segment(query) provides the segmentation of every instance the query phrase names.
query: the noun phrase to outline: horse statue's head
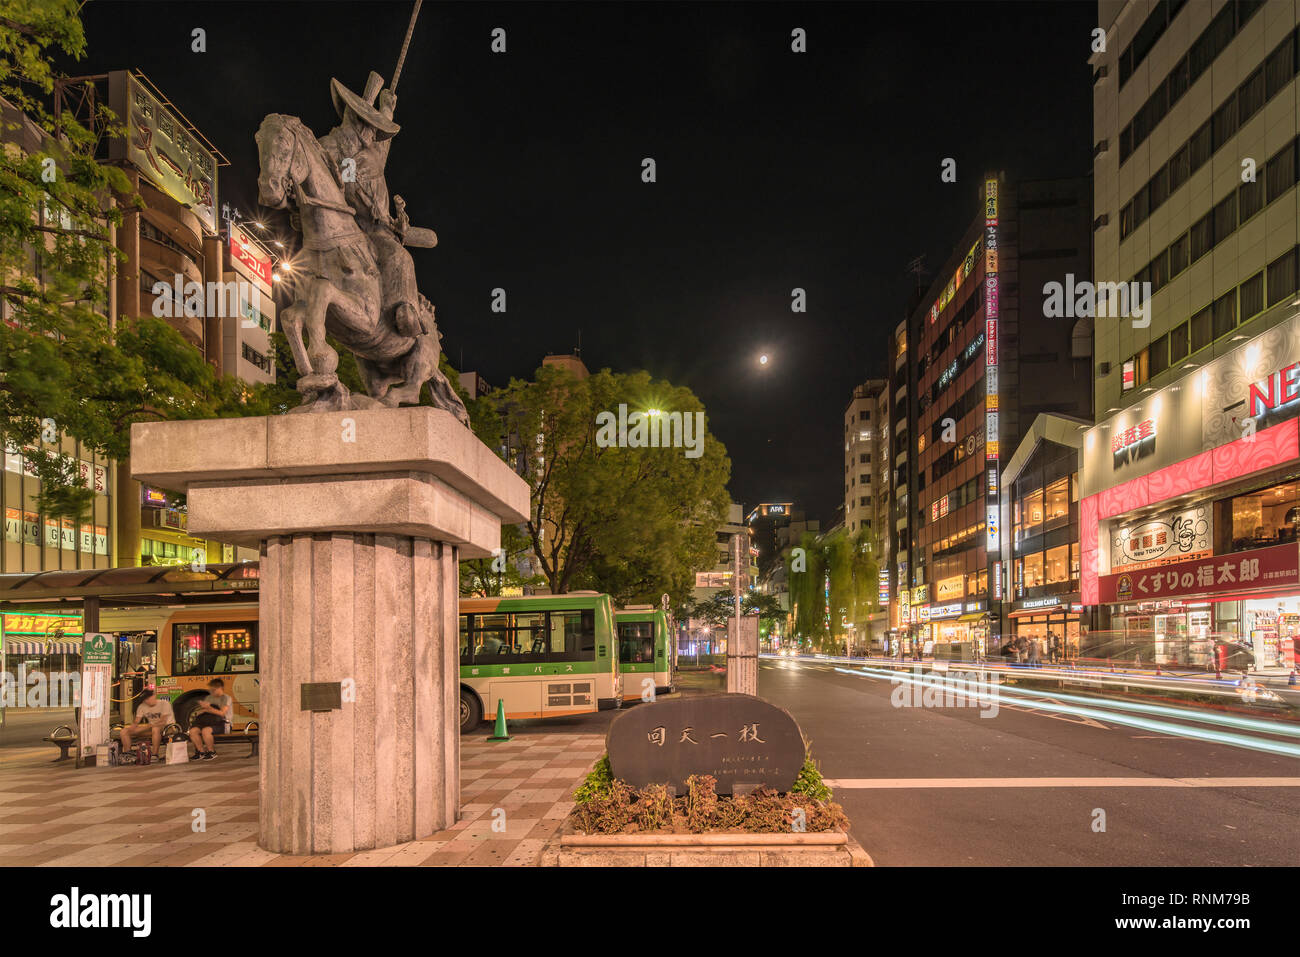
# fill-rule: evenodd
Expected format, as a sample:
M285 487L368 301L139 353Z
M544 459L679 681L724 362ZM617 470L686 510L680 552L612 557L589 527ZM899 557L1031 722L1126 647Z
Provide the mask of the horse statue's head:
M310 167L301 142L306 129L297 117L274 113L266 115L255 136L259 153L260 170L258 179L259 203L264 206L279 209L288 205L295 185L304 182L310 173Z

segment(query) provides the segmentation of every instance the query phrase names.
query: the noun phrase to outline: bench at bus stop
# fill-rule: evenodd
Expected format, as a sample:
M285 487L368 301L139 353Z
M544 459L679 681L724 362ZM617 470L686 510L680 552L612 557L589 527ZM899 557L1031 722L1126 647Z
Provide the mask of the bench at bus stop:
M246 757L258 756L259 732L257 722L249 722L241 731L227 731L213 735L214 745L222 744L245 743L249 744L249 752ZM61 752L59 757L55 759L56 763L71 758L70 749L76 746L78 738L69 726L63 726L53 730L43 741L58 746Z
M60 748L60 756L54 760L57 763L71 758L70 749L76 746L78 737L71 727L66 725L57 727L47 736L43 738L44 742L54 744Z
M246 757L253 757L258 755L259 733L257 722L249 722L241 731L232 730L213 735L214 746L222 744L245 743L249 744L249 751Z

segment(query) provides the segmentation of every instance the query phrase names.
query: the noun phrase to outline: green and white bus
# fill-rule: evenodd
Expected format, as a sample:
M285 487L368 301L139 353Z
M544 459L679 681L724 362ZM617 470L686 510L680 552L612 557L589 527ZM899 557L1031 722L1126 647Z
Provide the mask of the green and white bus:
M560 595L461 599L459 610L460 656L460 724L462 733L473 730L484 718L493 719L501 700L508 720L573 715L620 707L623 699L612 601L608 595L587 590Z
M630 701L644 698L645 689L651 686L647 680L653 681L655 695L671 693L674 689L674 679L669 646L670 628L666 612L651 605L631 605L615 612L619 643L619 665L622 676L622 688L623 698Z

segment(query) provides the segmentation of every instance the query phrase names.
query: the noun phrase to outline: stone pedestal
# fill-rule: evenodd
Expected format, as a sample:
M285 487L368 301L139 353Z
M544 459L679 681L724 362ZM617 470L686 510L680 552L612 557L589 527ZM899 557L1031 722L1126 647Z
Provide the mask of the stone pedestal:
M459 799L459 742L458 559L490 556L499 546L500 523L524 521L528 511L528 487L523 480L447 412L422 407L236 419L138 424L132 427L132 476L145 483L187 493L190 533L261 549L259 635L261 769L259 845L270 851L300 855L349 852L403 843L448 827L457 819ZM341 684L342 708L320 711L304 710L304 683Z

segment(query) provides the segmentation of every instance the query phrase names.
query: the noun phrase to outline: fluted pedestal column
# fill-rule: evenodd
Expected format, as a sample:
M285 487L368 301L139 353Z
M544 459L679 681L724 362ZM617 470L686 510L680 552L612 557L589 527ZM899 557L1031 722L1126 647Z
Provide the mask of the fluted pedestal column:
M261 758L259 843L267 850L295 854L339 853L388 846L425 836L455 823L459 801L459 744L458 559L488 556L499 546L499 523L523 521L528 509L528 485L447 413L423 408L150 424L132 427L133 476L152 485L188 492L189 530L217 540L260 547L259 665Z

